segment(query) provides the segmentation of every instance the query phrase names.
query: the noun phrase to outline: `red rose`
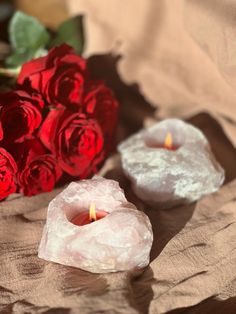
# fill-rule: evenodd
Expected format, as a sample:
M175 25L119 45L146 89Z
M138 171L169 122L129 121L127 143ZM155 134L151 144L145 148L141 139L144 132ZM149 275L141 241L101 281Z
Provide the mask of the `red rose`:
M56 110L52 110L49 114L42 126L39 135L42 141L55 155L61 168L70 175L85 178L97 171L98 166L104 158L103 145L103 135L100 127L96 121L87 117L83 114L77 113L72 113L67 110L60 109Z
M5 149L1 148L0 149L0 200L1 200L5 198L12 193L16 192L15 175L17 171L17 166L13 158Z
M56 105L61 104L65 106L74 106L79 107L84 87L84 78L86 70L86 61L74 52L70 46L64 44L50 50L47 56L32 60L23 65L17 81L20 85L22 84L27 85L39 92L42 93L50 105Z
M20 191L25 195L30 196L38 194L44 192L48 192L52 190L60 177L62 173L55 159L52 155L48 154L42 144L36 139L32 139L18 145L16 149L15 153L17 157L17 161L19 166L19 170L17 176L17 182L20 188Z
M11 91L0 95L0 140L8 141L21 141L27 136L31 135L39 126L41 122L41 109L43 106L43 102L40 96L36 94L31 95L24 91L19 90L17 91Z
M92 117L98 121L100 125L104 135L104 140L107 152L113 149L114 143L114 137L116 130L118 119L118 112L119 106L112 92L103 82L99 81L90 81L86 88L84 99L84 107L87 114Z

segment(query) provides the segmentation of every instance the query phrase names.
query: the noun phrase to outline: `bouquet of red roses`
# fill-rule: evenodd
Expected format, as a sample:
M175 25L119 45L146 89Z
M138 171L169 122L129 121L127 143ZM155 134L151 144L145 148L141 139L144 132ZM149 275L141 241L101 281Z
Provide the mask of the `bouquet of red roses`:
M26 62L16 63L16 68L21 70L17 74L15 86L9 90L0 94L0 199L3 199L13 192L19 191L25 195L31 196L42 192L51 191L63 174L81 179L86 178L95 173L104 160L113 149L114 137L117 122L118 104L109 88L101 81L95 81L90 79L85 59L76 53L72 47L66 44L62 44L47 51L41 47L41 57L31 59ZM19 53L15 51L10 61L16 61Z

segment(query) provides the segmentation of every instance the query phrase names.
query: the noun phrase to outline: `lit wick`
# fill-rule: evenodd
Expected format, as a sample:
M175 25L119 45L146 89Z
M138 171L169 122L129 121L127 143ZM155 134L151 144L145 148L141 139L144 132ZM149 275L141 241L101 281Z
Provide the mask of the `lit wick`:
M158 143L152 142L148 142L148 138L145 143L148 147L153 148L160 148L168 150L173 151L177 150L179 148L178 146L174 146L173 142L173 138L171 132L168 131L166 134L164 141L164 144L162 141Z
M91 203L89 209L82 211L72 218L71 223L72 223L78 226L81 226L92 223L101 219L107 216L108 214L109 213L102 210L96 210L96 207L94 203Z
M89 216L90 222L93 222L97 220L96 213L96 207L94 203L91 203L89 210Z
M173 144L172 135L169 131L166 135L164 143L164 148L171 150L173 149Z

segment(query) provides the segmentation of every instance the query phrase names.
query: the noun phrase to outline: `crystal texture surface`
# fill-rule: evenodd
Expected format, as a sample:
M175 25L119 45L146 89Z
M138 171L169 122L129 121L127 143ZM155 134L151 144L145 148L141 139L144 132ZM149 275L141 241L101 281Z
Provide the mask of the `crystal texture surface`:
M142 268L148 265L153 238L152 228L148 217L142 212L136 209L136 207L125 198L123 191L119 186L118 182L97 176L92 179L73 182L63 191L52 200L48 207L47 218L39 248L38 256L43 259L66 265L77 267L84 270L95 273L103 273L130 270L136 268ZM91 223L80 226L71 223L74 217L88 209L92 203L95 204L97 209L109 213L103 218Z
M193 202L207 194L217 191L224 181L224 171L214 157L206 138L200 130L189 124L179 119L166 119L152 126L133 135L119 145L119 151L121 155L123 169L127 177L131 180L133 189L136 195L145 202L153 206L163 209L172 207L180 204ZM173 140L172 149L166 149L164 144L166 136L171 134Z

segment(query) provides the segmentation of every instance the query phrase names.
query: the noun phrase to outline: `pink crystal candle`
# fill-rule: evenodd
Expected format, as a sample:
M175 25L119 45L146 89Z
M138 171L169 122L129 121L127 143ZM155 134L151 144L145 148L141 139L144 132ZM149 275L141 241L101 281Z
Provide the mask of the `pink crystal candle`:
M163 209L167 209L182 204L194 202L206 195L217 191L224 181L224 170L216 160L212 152L206 137L200 130L190 124L178 119L167 119L156 123L148 129L143 129L126 139L119 145L118 149L121 155L122 167L127 178L131 181L133 190L136 195L146 203L156 208Z
M59 263L65 265L77 267L84 270L96 273L103 273L119 271L126 271L147 266L149 262L149 257L153 239L152 228L148 217L125 198L124 192L119 186L118 182L97 176L92 179L73 182L63 191L51 201L48 207L47 218L39 248L38 256L46 260Z

